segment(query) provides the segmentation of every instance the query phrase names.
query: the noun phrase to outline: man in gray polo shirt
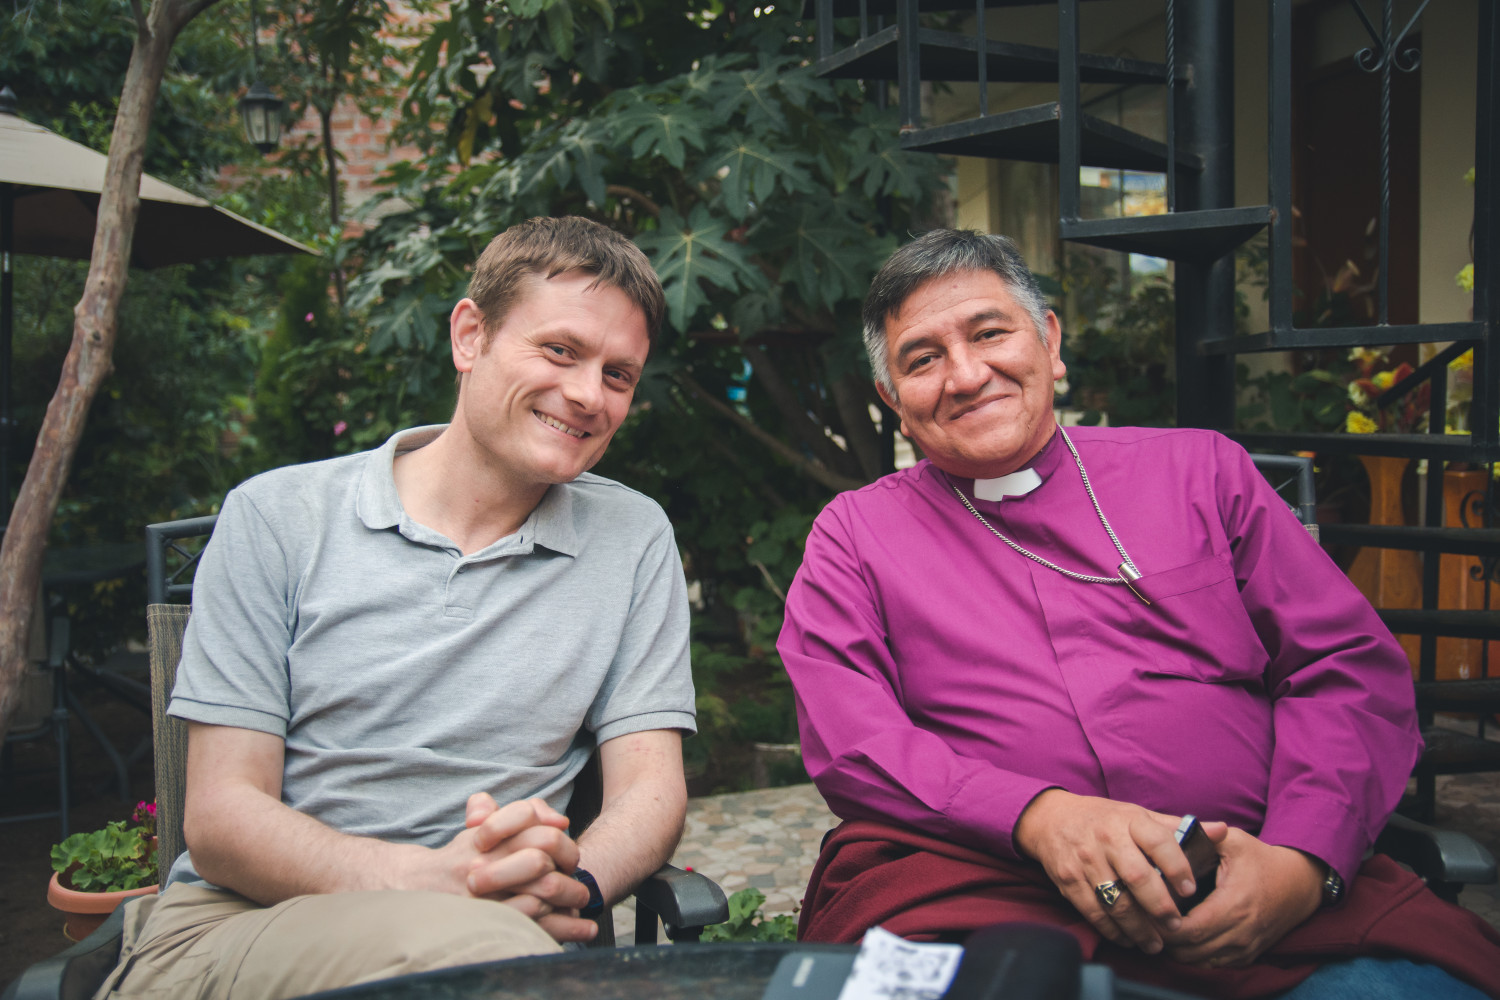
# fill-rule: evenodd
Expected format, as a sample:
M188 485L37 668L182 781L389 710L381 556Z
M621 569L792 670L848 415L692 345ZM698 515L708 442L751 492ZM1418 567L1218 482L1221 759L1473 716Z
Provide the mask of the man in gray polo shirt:
M469 291L449 320L460 395L451 424L403 431L376 451L265 473L230 493L196 579L193 611L170 713L190 721L185 829L190 853L178 859L163 894L131 909L122 960L101 996L283 997L431 968L549 950L594 934L579 910L615 901L667 859L679 836L686 803L679 740L694 728L684 584L671 528L659 506L622 485L588 474L625 416L663 309L660 286L643 254L622 237L583 219L536 219L499 235L480 258ZM603 778L603 812L575 842L562 815L574 778L598 744Z

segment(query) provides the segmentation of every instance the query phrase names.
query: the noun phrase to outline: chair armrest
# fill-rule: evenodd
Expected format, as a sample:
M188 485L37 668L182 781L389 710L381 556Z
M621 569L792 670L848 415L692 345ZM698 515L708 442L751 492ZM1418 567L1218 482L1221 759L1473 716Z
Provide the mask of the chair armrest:
M726 895L715 882L700 873L681 870L668 863L640 884L634 892L637 916L637 944L655 944L655 921L659 916L672 940L697 941L705 926L725 922L729 916Z
M55 956L32 965L13 982L0 1000L88 1000L118 962L123 932L123 904L115 909L101 926L85 939Z
M1485 847L1465 834L1431 827L1395 813L1390 819L1374 845L1376 849L1410 866L1415 873L1429 881L1464 884L1493 884L1497 878L1495 858Z

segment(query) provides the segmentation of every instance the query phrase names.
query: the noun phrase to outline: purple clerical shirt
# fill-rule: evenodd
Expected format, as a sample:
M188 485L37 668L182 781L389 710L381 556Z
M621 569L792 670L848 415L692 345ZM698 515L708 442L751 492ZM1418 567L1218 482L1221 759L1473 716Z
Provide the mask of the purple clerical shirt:
M1079 582L1022 556L990 532L952 493L955 484L973 499L973 481L950 477L926 461L834 499L817 519L789 597L779 649L796 690L804 761L836 815L899 823L1001 856L1015 857L1012 828L1031 799L1049 786L1232 824L1272 844L1299 848L1329 863L1348 880L1399 799L1421 747L1408 662L1371 607L1315 543L1238 446L1212 431L1073 427L1071 434L1106 516L1143 576L1136 584L1149 606L1124 586ZM1101 524L1062 437L1055 433L1032 464L1043 484L1023 497L973 502L995 528L1036 554L1075 572L1113 578L1121 559Z

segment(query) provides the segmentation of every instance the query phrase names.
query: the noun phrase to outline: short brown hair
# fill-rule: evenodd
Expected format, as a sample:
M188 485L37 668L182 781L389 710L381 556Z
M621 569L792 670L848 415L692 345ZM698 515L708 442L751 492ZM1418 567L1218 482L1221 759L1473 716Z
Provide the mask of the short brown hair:
M649 340L654 344L664 313L664 296L659 279L645 254L624 236L600 224L581 217L536 217L511 227L494 238L479 257L467 293L483 314L485 338L493 334L524 292L526 278L537 276L546 279L577 269L597 276L592 287L602 284L620 289L644 314Z

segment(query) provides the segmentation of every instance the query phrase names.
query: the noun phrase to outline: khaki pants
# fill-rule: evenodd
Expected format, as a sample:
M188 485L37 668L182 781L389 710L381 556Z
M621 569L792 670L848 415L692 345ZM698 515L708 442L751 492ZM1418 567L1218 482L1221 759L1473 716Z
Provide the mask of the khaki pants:
M120 962L95 996L99 998L199 998L209 1000L276 1000L426 970L560 951L560 947L534 922L505 904L433 892L382 891L300 896L266 908L234 893L177 884L160 894L133 901L127 910Z

